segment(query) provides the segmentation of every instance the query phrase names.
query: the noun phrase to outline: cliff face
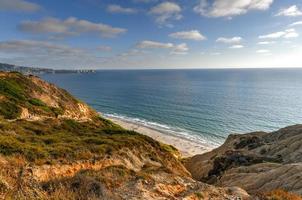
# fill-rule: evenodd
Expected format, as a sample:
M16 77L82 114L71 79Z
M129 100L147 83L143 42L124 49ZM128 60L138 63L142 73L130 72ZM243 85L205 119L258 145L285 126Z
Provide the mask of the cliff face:
M296 125L281 129L275 132L268 133L262 132L257 132L240 135L230 135L224 144L220 147L212 151L202 155L197 155L188 160L186 164L187 168L195 179L204 181L219 186L239 186L251 193L270 191L276 189L283 189L298 194L302 195L302 125Z
M25 76L18 73L8 73L0 72L0 199L149 199L233 199L239 197L243 199L250 199L249 195L243 190L236 187L226 188L216 187L194 180L177 157L178 153L174 148L132 131L125 130L109 121L98 116L96 112L83 103L73 97L65 91L34 76Z

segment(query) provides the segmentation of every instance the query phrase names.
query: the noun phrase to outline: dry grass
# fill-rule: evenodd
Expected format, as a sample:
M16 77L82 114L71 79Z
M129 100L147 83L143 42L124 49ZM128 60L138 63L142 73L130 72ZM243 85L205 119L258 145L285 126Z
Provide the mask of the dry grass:
M296 194L291 193L286 191L282 189L277 189L275 190L258 195L258 196L260 199L261 200L302 200L302 197Z

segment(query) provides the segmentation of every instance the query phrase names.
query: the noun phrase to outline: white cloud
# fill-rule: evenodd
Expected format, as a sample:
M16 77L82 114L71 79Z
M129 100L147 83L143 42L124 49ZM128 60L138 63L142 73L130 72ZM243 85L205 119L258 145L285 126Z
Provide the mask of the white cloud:
M240 49L245 47L242 45L233 45L228 48L233 49Z
M58 69L66 68L74 69L77 68L87 68L96 67L105 62L105 60L109 58L105 57L97 56L97 49L92 50L81 48L76 48L71 46L48 42L44 41L30 40L11 40L9 41L0 41L0 55L10 55L0 59L6 62L13 63L20 65L31 66L35 65L41 67L60 68Z
M259 36L259 39L274 39L282 37L286 34L285 33L284 31L279 31L281 32L276 32L265 35L263 35Z
M136 46L137 48L146 49L169 49L172 51L169 53L174 54L185 54L187 53L189 49L186 43L183 43L176 45L172 43L164 43L153 41L147 40L146 40L139 42Z
M263 45L267 45L277 43L274 41L261 41L256 44Z
M219 37L216 41L217 42L228 44L237 44L241 42L242 40L242 38L237 36L238 37L227 38L223 37Z
M84 51L78 48L72 48L66 45L61 45L55 44L48 42L43 41L27 40L12 40L10 41L6 41L0 42L0 52L9 53L20 53L26 55L33 55L33 54L37 56L39 55L60 56L73 56L80 55L85 52Z
M262 35L257 38L262 39L272 39L283 38L287 39L294 38L298 37L299 35L296 31L295 29L286 29L288 30L276 32L265 35Z
M206 38L206 37L202 35L199 31L195 30L190 30L192 31L187 31L177 32L169 34L169 36L173 38L182 39L196 40L198 41L207 39Z
M204 16L211 17L230 17L244 14L248 12L250 10L267 10L273 2L275 0L234 0L230 1L224 0L216 0L210 1L211 3L207 0L199 0L199 4L194 7L194 11L199 14Z
M291 32L287 32L283 37L287 39L291 38L295 38L299 37L299 34L295 31L289 31Z
M137 10L132 8L127 8L119 6L121 5L112 4L110 5L108 5L107 10L108 12L113 13L129 14L132 14L137 13Z
M264 49L260 49L256 51L256 53L265 54L271 53L270 52L270 50Z
M23 0L0 0L0 10L16 11L33 12L38 10L42 8L37 4L33 3Z
M141 55L146 53L146 52L141 50L135 49L131 49L126 52L120 54L117 56L124 57L132 57Z
M298 21L296 22L295 22L289 25L289 26L293 27L294 26L301 26L302 25L302 21Z
M85 33L95 33L103 37L114 37L118 35L127 31L126 29L120 28L116 28L106 24L99 23L95 23L85 20L80 20L74 17L70 17L65 20L61 20L56 18L46 18L40 21L24 21L19 25L19 29L25 32L36 33L43 33L58 34L63 36L74 35L79 35Z
M189 49L186 43L181 43L183 44L176 45L173 49L173 51L169 54L180 55L186 55L189 50Z
M146 40L139 42L136 46L139 48L160 48L167 49L172 48L175 46L171 43L163 43L147 40Z
M300 16L302 15L302 11L300 10L299 9L296 5L293 5L287 8L283 9L282 9L275 15L278 16L287 16L291 17Z
M178 4L171 2L163 2L159 4L152 8L151 9L149 12L151 15L155 16L155 20L158 24L163 25L164 25L170 21L175 20L180 20L182 17L181 13L180 15L181 9L181 8Z

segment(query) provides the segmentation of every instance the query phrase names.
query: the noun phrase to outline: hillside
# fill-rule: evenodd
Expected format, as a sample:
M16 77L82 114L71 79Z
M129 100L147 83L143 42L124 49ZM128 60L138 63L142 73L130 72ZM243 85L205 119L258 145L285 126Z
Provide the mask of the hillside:
M46 82L34 76L24 76L18 72L8 73L0 72L0 97L1 101L0 114L4 119L29 119L33 120L41 118L68 118L80 120L87 120L96 116L98 114L90 108L84 103L76 99L64 90L56 87L52 84Z
M179 153L174 147L160 143L148 137L135 132L126 130L101 117L92 109L82 102L73 97L67 92L34 76L25 76L19 73L12 73L0 72L0 199L203 199L231 199L239 197L246 199L250 198L246 192L237 187L225 188L216 187L194 180L179 159Z

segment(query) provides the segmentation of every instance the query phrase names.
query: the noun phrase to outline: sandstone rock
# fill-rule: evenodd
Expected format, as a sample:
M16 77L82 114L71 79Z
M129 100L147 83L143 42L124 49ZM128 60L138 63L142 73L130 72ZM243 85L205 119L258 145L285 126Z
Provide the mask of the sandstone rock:
M201 155L197 155L188 160L185 165L195 179L205 181L220 186L238 186L252 193L260 192L264 192L280 188L298 194L302 195L302 125L296 125L281 129L272 133L256 132L239 135L230 135L222 146L210 152Z

